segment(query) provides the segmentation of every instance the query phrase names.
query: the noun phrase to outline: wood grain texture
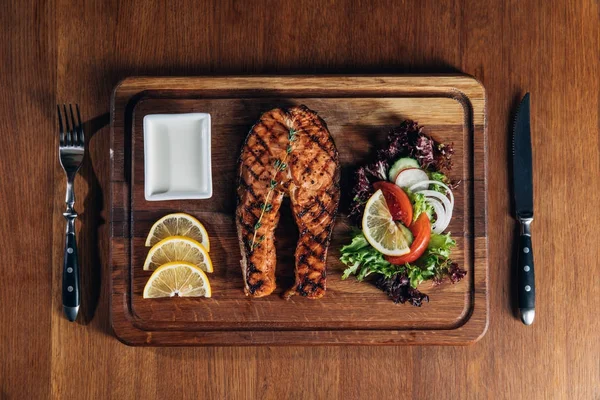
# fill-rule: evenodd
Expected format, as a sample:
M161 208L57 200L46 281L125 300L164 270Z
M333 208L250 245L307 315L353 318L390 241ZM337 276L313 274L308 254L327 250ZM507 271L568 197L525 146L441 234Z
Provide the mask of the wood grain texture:
M540 0L363 1L359 0L205 1L177 0L166 2L49 0L0 2L0 81L1 171L0 228L7 245L3 249L3 278L0 288L0 399L62 399L279 398L549 399L599 399L600 294L596 278L600 249L596 242L600 197L600 119L600 12L597 0L547 2ZM432 73L460 71L474 76L486 86L488 119L488 219L490 274L490 326L483 340L469 347L342 346L334 347L129 348L115 340L109 325L108 237L109 135L107 112L112 89L125 76L160 75L367 73ZM532 93L532 137L534 144L535 219L533 226L537 287L537 315L533 327L525 327L515 318L510 269L515 228L508 191L508 142L512 107L525 90ZM63 234L64 178L56 157L54 104L58 101L79 101L90 132L90 156L76 182L79 239L84 270L85 318L73 325L63 319L60 298L60 275Z
M111 206L112 325L118 338L131 345L274 344L469 344L483 336L488 323L485 167L485 90L475 79L467 76L381 76L305 76L170 78L129 78L116 86L111 103L111 147L113 154L111 190L116 191ZM317 301L296 298L286 301L279 297L293 279L293 251L297 237L291 213L284 209L277 233L277 271L279 284L275 294L261 299L245 298L239 265L240 256L234 218L234 197L239 150L248 132L262 112L277 107L300 104L317 111L327 123L340 155L342 203L328 257L328 295ZM346 216L356 168L366 163L385 142L389 129L406 119L417 120L431 136L444 143L454 143L455 156L450 178L463 184L455 190L455 210L450 228L459 242L452 258L469 272L462 284L433 287L427 282L419 288L431 296L432 302L421 308L397 306L372 285L340 279L344 266L339 261L339 248L350 241L352 223ZM149 202L144 198L144 143L143 120L147 114L206 112L212 115L212 139L213 197L208 200ZM143 243L153 223L168 213L177 211L191 214L203 221L211 236L211 257L216 271L209 275L214 296L210 299L142 299L142 291L151 273L141 269L148 250Z
M51 263L54 192L52 164L57 160L58 154L52 129L53 125L54 89L56 71L49 66L56 64L54 45L54 23L49 17L49 10L33 1L24 1L23 3L1 2L0 7L0 87L4 94L0 98L0 185L2 192L0 199L0 230L5 238L5 250L1 251L4 265L0 290L0 400L15 395L24 398L41 398L47 394L51 380L51 307L52 272ZM30 65L40 65L25 75L21 72ZM37 384L24 384L23 375ZM36 30L31 29L32 24L36 24Z

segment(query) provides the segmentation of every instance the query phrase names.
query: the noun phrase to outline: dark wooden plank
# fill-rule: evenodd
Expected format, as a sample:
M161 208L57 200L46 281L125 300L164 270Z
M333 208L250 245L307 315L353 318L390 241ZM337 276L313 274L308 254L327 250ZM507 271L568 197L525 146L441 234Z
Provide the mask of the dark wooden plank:
M117 184L112 206L118 227L125 226L121 221L133 221L133 225L121 231L113 230L116 246L113 250L113 291L117 296L113 308L113 326L121 339L131 344L172 345L220 343L227 345L273 343L295 344L336 343L442 343L467 344L481 336L487 325L487 259L485 254L485 193L476 193L483 200L472 208L475 190L483 191L485 130L484 91L474 79L458 76L384 77L355 77L156 78L132 78L121 83L114 93L113 103L129 104L129 110L113 108L113 143L123 141L125 160L114 160L112 177ZM349 197L353 171L384 143L388 130L407 118L418 120L434 138L443 142L454 143L456 155L451 179L464 182L455 192L456 207L450 230L458 234L458 249L453 258L470 273L462 284L434 287L425 283L421 289L430 294L433 301L420 309L410 307L402 311L373 286L339 279L344 266L338 260L340 247L349 240L351 222L342 214L347 204L342 201L342 212L337 222L328 262L328 294L317 302L299 298L284 302L279 296L292 279L294 236L290 229L278 229L278 289L275 294L259 300L243 297L239 266L239 249L234 219L233 184L236 180L237 150L260 113L282 104L304 104L318 111L326 121L339 150L342 167L342 197ZM209 112L212 117L212 160L215 176L212 199L199 201L148 202L144 197L143 119L149 113ZM151 272L140 269L148 250L143 244L152 223L170 211L189 212L205 223L214 245L211 251L215 272L209 276L213 290L212 299L142 299L142 292ZM381 330L404 330L409 335L382 341ZM284 212L279 226L294 226L291 216ZM298 329L313 331L310 335L294 333ZM351 329L363 329L362 333L352 334ZM473 225L479 237L474 243ZM120 176L125 178L125 197ZM468 212L477 209L478 219ZM130 214L122 211L131 204ZM219 331L213 339L209 331Z
M51 236L53 225L64 224L64 219L58 210L64 206L55 201L54 179L63 184L61 198L64 202L65 188L57 158L58 150L57 128L54 122L56 102L55 94L56 76L54 68L56 64L55 27L51 8L54 2L0 2L0 87L2 91L0 98L0 185L3 193L0 200L0 230L5 244L2 251L2 282L0 288L0 399L19 398L44 399L50 391L52 356L51 298L53 271L61 269L61 264L52 258L53 245L62 246L62 238Z

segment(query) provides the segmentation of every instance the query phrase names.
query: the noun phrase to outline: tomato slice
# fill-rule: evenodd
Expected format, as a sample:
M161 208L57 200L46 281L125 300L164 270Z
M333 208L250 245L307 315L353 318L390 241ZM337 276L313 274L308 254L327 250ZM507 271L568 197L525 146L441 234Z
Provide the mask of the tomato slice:
M413 215L413 210L412 205L408 196L404 191L404 190L392 183L383 181L380 181L373 184L375 190L382 190L387 205L394 220L402 222L407 227L411 226Z
M431 226L428 215L425 212L421 213L417 219L409 228L413 234L414 238L412 245L411 243L410 251L408 254L400 256L385 256L385 259L392 264L399 265L416 261L424 253L428 246L431 235Z

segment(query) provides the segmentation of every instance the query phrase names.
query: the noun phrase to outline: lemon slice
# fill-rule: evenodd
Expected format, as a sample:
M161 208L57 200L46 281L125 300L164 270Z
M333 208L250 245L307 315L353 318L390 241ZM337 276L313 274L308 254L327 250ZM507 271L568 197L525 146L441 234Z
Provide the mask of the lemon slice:
M143 298L155 298L179 296L180 297L211 297L211 287L207 275L199 268L190 263L179 261L167 263L161 266L154 271L148 281L144 289Z
M400 256L410 253L410 245L413 239L411 232L400 223L394 221L388 208L382 190L377 190L371 197L366 204L362 222L362 226L363 232L368 242L377 250L383 254L390 256Z
M145 246L149 247L170 236L185 236L195 240L203 245L207 251L210 251L210 244L208 235L204 226L195 218L187 214L181 213L177 213L167 215L156 222L152 227L145 242Z
M204 246L195 240L182 236L173 236L162 240L154 245L149 251L143 266L143 270L153 270L166 263L174 261L184 261L193 264L206 272L213 272L213 267L212 262L208 253Z

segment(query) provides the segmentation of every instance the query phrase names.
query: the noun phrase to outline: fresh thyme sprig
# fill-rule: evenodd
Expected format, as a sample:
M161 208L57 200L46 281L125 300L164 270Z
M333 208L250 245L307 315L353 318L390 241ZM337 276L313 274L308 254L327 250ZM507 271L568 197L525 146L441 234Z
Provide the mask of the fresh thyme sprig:
M257 221L254 226L254 233L250 248L252 252L264 239L264 235L257 237L258 230L262 225L262 221L264 214L272 210L272 205L269 201L271 196L278 184L275 178L276 178L278 173L285 170L288 166L287 161L288 156L292 151L292 143L296 141L296 131L292 128L290 128L288 134L289 143L286 149L286 153L282 159L276 159L274 163L275 170L273 178L270 179L269 190L261 207L261 213Z

